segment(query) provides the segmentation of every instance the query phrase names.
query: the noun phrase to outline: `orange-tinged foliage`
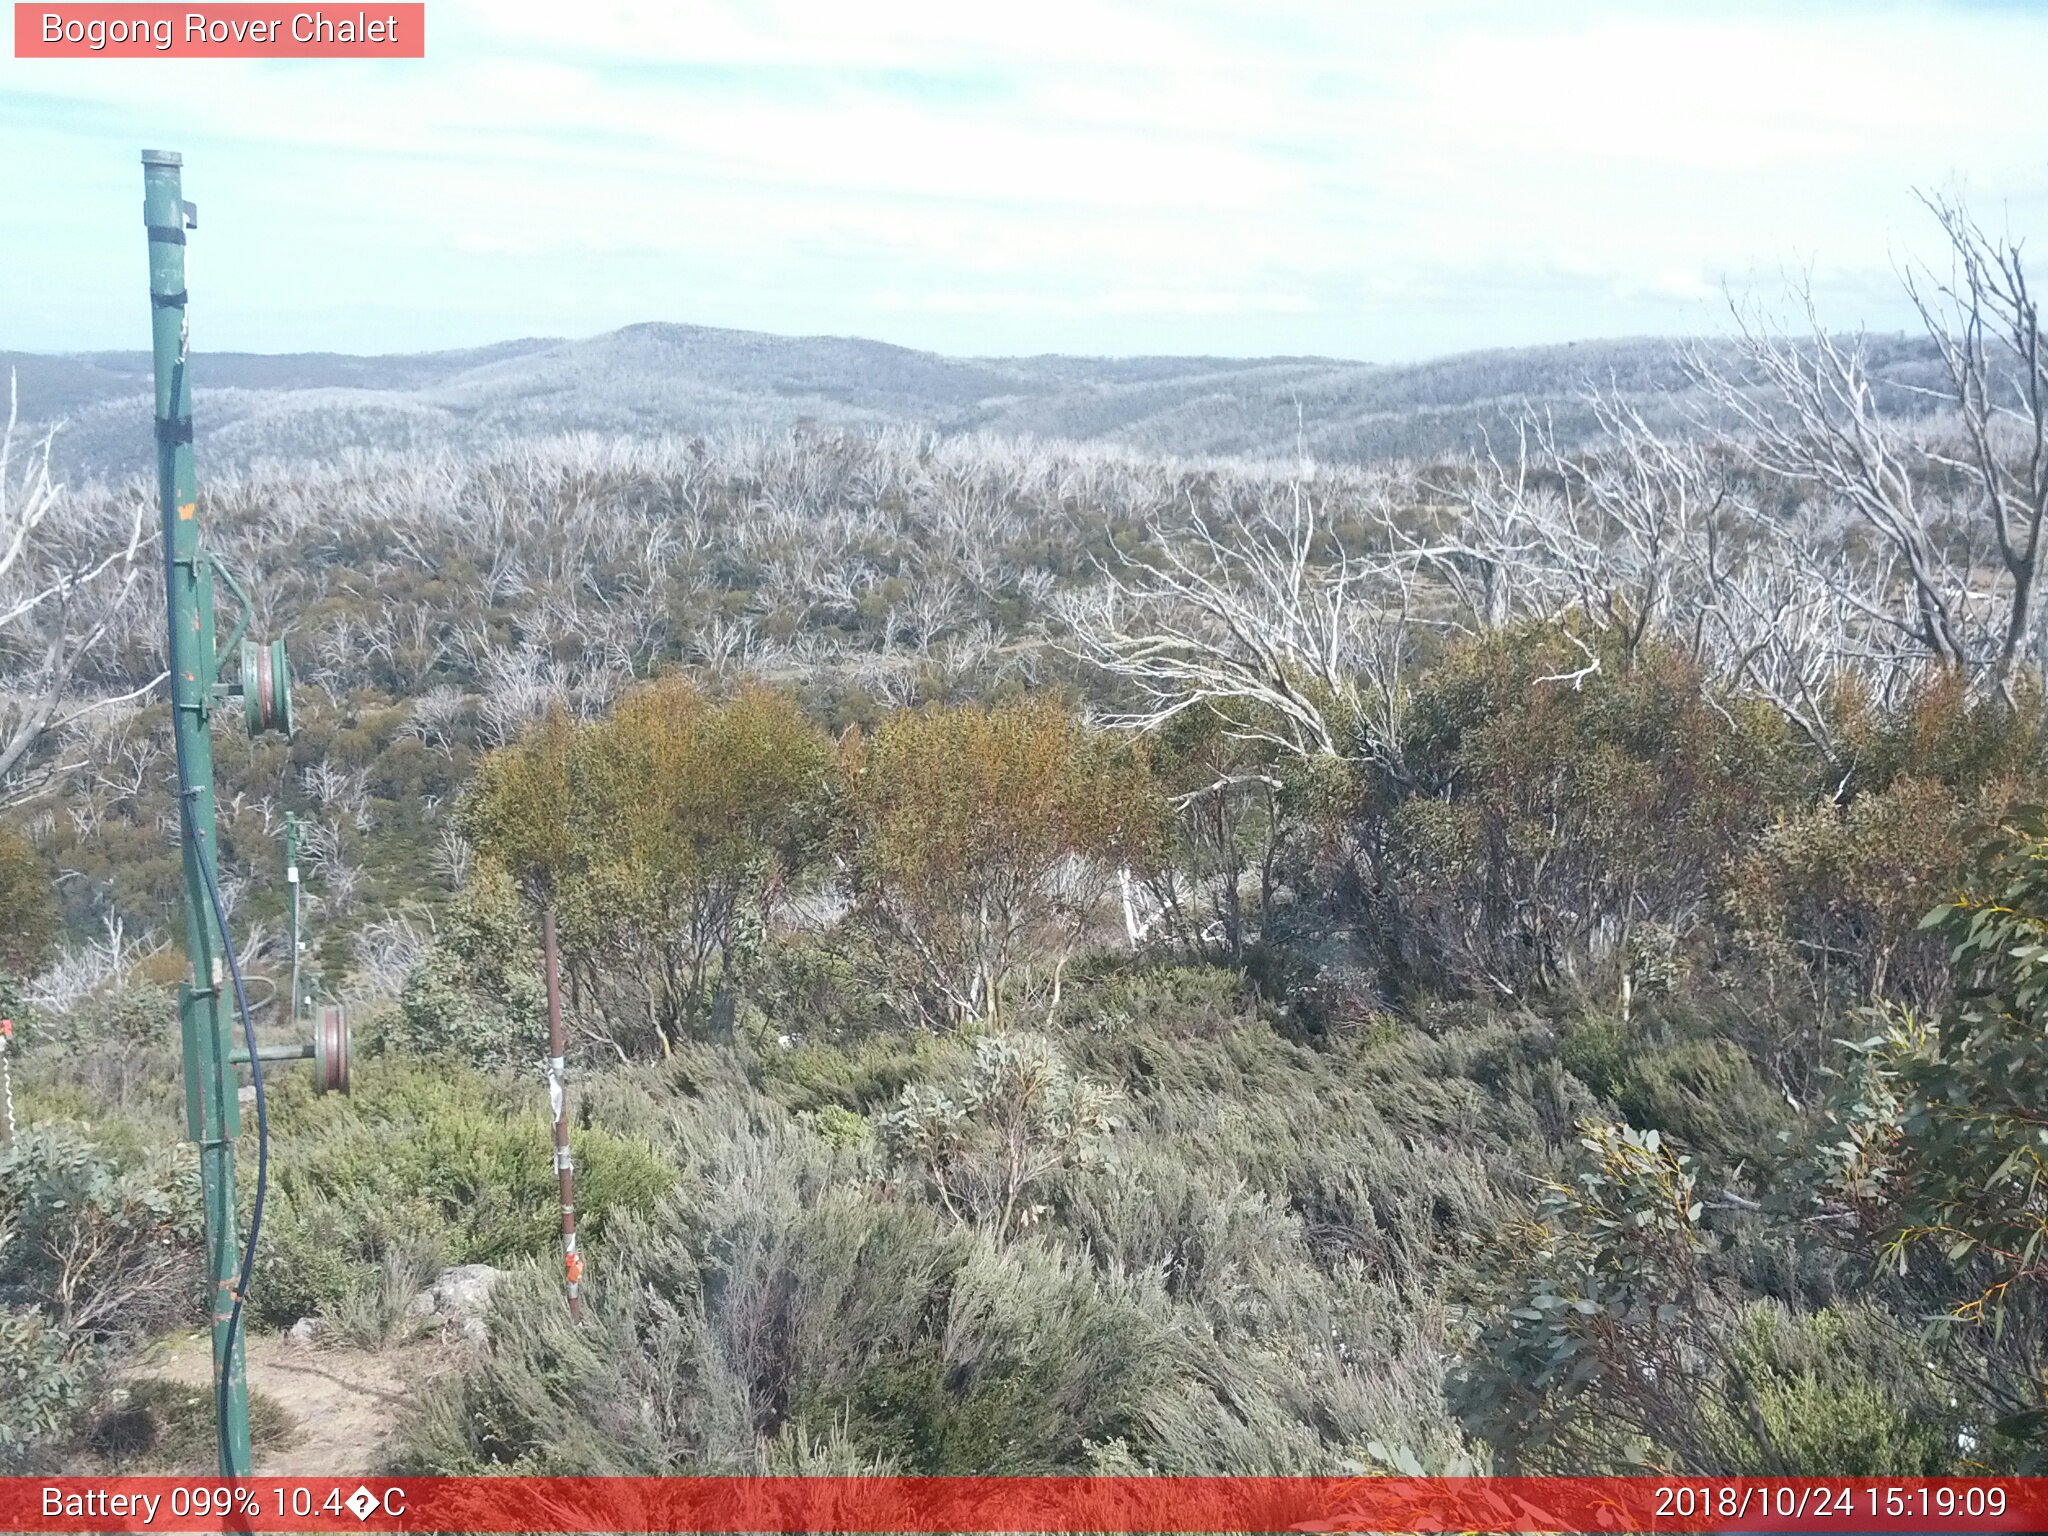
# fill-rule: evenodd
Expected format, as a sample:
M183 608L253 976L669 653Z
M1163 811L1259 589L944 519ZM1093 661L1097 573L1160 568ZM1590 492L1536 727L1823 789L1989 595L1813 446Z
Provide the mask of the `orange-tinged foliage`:
M828 741L785 694L756 686L718 703L683 678L666 678L627 694L607 720L576 725L556 714L512 747L487 759L464 806L464 825L482 853L509 868L532 899L553 904L560 912L566 961L582 995L602 1004L610 1037L623 1051L657 1041L666 1051L678 1029L712 1005L712 992L733 979L770 896L817 851L830 754Z
M827 741L785 694L763 687L747 687L727 703L715 704L686 679L668 678L626 695L610 719L587 729L579 740L575 761L577 837L594 861L634 865L659 880L704 881L770 854L795 859L815 827L820 791L831 761Z
M1143 861L1161 834L1161 807L1141 759L1086 728L1055 703L1040 699L994 708L967 706L898 713L867 740L851 736L844 748L848 848L861 910L884 945L903 961L932 1013L956 1022L1001 1017L1009 984L1034 959L1051 962L1053 1000L1064 961L1097 911L1107 883L1119 868Z
M486 756L462 801L459 826L478 850L499 863L533 900L548 902L578 857L570 824L572 801L570 762L579 727L558 708L526 732L517 743Z

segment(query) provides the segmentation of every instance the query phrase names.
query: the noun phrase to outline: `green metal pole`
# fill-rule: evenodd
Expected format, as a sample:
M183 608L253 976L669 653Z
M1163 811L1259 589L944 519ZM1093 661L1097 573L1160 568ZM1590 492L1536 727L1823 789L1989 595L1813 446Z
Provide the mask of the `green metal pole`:
M261 1046L256 1057L263 1062L310 1060L317 1058L318 1048L314 1042L308 1041L298 1044ZM236 1064L246 1064L250 1058L245 1047L235 1047L230 1054L230 1061Z
M217 1395L221 1398L218 1465L225 1476L251 1471L245 1362L239 1335L228 1350L230 1313L239 1263L233 1143L239 1129L237 1082L231 1063L230 1013L223 1000L223 960L201 860L217 859L210 718L216 674L212 572L200 551L186 343L185 234L193 212L181 195L181 155L147 150L143 154L152 310L158 479L166 564L170 685L180 779L186 932L192 974L180 994L188 1131L200 1147Z

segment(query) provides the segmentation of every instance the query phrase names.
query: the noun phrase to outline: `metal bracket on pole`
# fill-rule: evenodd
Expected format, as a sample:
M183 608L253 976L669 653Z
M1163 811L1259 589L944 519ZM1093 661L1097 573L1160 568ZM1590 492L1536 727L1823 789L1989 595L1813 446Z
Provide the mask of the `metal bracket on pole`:
M225 642L221 644L213 659L215 677L217 681L220 662L224 656L238 652L253 616L253 606L245 590L228 565L216 558L208 556L208 562L214 574L226 586L237 601L240 611L234 627Z

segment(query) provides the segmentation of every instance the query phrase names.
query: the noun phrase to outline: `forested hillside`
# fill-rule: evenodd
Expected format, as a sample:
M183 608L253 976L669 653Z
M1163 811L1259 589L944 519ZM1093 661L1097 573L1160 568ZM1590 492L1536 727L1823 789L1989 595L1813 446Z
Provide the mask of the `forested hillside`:
M1148 434L1201 418L1212 380L1192 365L952 364L855 352L801 375L762 361L816 423L710 432L651 384L637 407L600 361L530 343L408 385L533 429L559 424L557 392L666 435L553 434L204 474L200 517L302 673L292 740L218 728L224 893L264 1028L278 1029L284 816L304 819L316 989L352 1008L362 1055L349 1100L273 1075L271 1199L249 1304L257 1328L453 1361L407 1410L389 1460L422 1472L1723 1471L1928 1474L2038 1466L2048 1415L2039 1144L2048 775L2037 593L2048 369L2014 254L1954 214L1952 237L1983 260L1915 347L1758 333L1508 419L1486 455L1438 444L1372 456L1371 414L1532 393L1514 357L1385 375L1313 362L1216 366L1266 402L1302 397L1307 454L1161 456ZM7 580L32 595L34 563L92 575L10 620L0 912L16 1121L0 1161L0 1372L30 1385L0 1417L0 1456L25 1466L152 1465L179 1454L167 1414L112 1394L139 1341L197 1317L196 1193L177 1076L176 800L138 485L56 492L16 449L10 507L45 506ZM564 947L586 1311L563 1308L536 933L547 911ZM1096 443L894 425L896 404L946 397L971 420L996 385L1022 380L1001 421ZM457 1263L507 1270L476 1328L448 1331L414 1297ZM1902 396L1902 356L1947 397ZM846 419L809 407L858 376Z
M1702 404L1670 342L1631 340L1488 352L1393 366L1312 358L951 358L859 339L791 337L651 323L581 340L524 340L459 352L374 357L211 353L195 338L198 447L215 473L281 463L328 461L340 453L489 449L510 435L724 433L738 429L915 427L950 436L978 434L1114 444L1158 455L1287 455L1305 448L1324 461L1356 463L1471 453L1533 407L1575 438L1596 430L1582 395L1597 385L1676 427ZM0 367L17 370L31 425L64 421L55 463L68 478L125 477L148 459L150 387L147 353L103 353L66 357L0 353ZM1926 339L1878 338L1867 344L1871 376L1896 412L1925 408L1912 389L1936 383L1940 364Z

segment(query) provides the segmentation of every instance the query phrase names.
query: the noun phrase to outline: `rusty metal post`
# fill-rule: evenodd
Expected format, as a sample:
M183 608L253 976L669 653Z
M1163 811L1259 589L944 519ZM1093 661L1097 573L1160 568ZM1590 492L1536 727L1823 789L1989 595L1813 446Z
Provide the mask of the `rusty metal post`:
M583 1269L577 1242L573 1182L573 1157L570 1142L566 1088L566 1043L562 1009L559 958L555 913L552 904L543 908L541 918L550 1049L548 1078L550 1103L553 1119L553 1161L559 1177L566 1293L571 1319L580 1319L580 1285Z

